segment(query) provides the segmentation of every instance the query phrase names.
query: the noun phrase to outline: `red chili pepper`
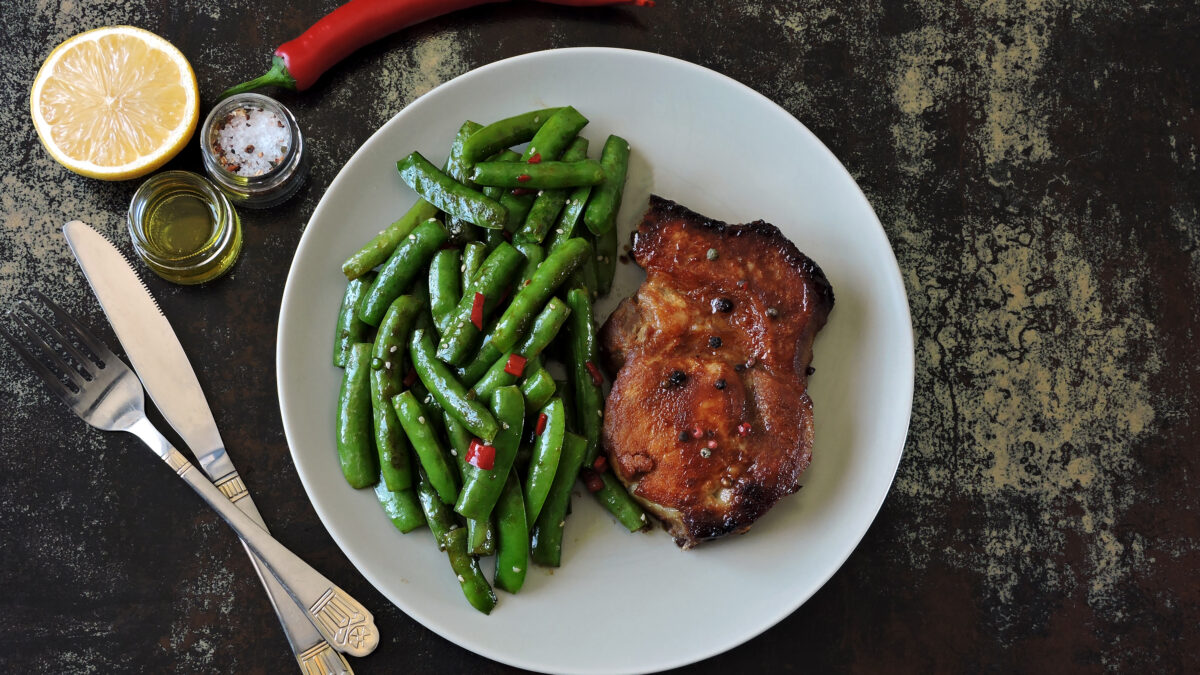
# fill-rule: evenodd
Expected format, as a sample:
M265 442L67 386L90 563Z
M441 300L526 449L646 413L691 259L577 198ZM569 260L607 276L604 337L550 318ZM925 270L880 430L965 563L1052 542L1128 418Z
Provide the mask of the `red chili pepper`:
M603 382L603 378L597 366L591 361L586 361L585 365L590 375L593 382L597 387L601 386Z
M752 426L748 423L743 423L738 425L737 430L738 434L743 437L748 435L752 430Z
M352 0L324 16L298 37L283 44L275 52L272 66L266 74L231 88L222 94L221 98L271 85L301 91L310 87L326 71L351 53L364 46L405 28L454 11L507 0ZM630 4L641 6L654 6L653 0L536 0L543 3L582 7Z
M545 430L547 423L548 418L546 413L539 413L537 420L536 426L535 433L540 436Z
M542 161L542 157L540 153L535 153L526 161L530 164L537 164Z
M695 438L701 438L704 434L703 430L699 426L695 426L692 430L692 436Z
M417 374L415 369L409 369L405 376L403 381L403 385L407 388L411 387L417 379Z
M479 330L483 330L483 310L485 302L485 295L477 291L474 296L471 312L471 323Z
M511 354L505 366L504 371L506 373L519 378L523 373L527 360L525 357L515 353Z
M593 468L596 472L600 473L604 473L606 471L608 466L606 457L603 455L599 455L596 459L593 464Z
M521 174L517 176L517 181L523 183L528 182L532 177L528 174Z
M515 188L510 191L513 196L522 196L532 194L536 192L536 190L528 188Z
M603 481L598 473L590 469L585 468L581 472L581 476L589 492L597 492L604 488Z
M483 443L477 439L472 439L467 452L466 462L482 470L492 470L494 466L495 456L495 447Z

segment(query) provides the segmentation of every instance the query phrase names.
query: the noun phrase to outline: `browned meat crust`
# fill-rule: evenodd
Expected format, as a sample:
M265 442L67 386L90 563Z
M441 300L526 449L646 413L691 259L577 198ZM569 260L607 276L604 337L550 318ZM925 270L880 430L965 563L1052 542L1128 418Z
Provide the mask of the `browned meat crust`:
M648 274L635 296L625 300L602 327L601 344L614 385L607 401L603 441L615 472L637 500L662 519L678 545L687 549L704 540L745 531L781 498L797 490L799 477L810 463L813 436L812 403L806 391L813 341L833 306L833 290L820 268L772 225L761 221L736 226L706 218L670 201L652 195L648 210L633 237L632 257Z

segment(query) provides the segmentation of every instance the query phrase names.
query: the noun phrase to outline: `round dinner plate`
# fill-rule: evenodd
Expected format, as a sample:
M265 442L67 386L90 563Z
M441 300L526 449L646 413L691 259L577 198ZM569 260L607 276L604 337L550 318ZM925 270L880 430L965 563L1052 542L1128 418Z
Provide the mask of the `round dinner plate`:
M809 130L770 100L731 79L690 63L650 53L604 48L577 48L526 54L476 69L427 93L383 125L349 160L321 199L299 243L282 298L277 353L279 397L285 432L300 477L319 517L350 560L380 592L410 616L457 645L512 666L558 673L650 672L688 664L731 648L762 632L798 608L838 570L867 530L890 487L905 442L913 395L914 351L908 305L897 263L878 219L848 172ZM713 218L735 223L763 219L776 225L826 271L837 301L817 341L809 392L814 402L816 431L812 466L802 477L803 489L777 504L746 533L681 552L662 529L631 535L579 488L565 532L562 566L553 571L533 566L519 595L498 592L499 603L489 617L468 606L448 563L424 528L404 536L394 529L370 489L353 490L341 476L335 449L334 416L341 371L330 364L335 318L346 282L339 264L416 200L397 173L396 161L415 149L440 166L459 125L467 118L484 124L535 108L571 104L591 120L584 132L596 157L608 133L622 135L633 147L629 179L618 223L625 242L653 192ZM601 320L642 281L636 265L621 264L613 293L596 307ZM374 658L405 660L413 656L383 649ZM491 579L491 558L483 566Z

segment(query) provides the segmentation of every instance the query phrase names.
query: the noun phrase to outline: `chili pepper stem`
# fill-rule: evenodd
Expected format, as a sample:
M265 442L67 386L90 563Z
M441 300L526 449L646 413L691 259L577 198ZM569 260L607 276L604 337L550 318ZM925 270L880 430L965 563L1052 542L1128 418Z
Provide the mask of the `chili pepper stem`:
M234 86L226 90L219 96L219 100L237 94L248 92L266 86L276 86L295 91L296 87L296 81L290 74L283 58L275 56L271 67L268 72L258 77Z

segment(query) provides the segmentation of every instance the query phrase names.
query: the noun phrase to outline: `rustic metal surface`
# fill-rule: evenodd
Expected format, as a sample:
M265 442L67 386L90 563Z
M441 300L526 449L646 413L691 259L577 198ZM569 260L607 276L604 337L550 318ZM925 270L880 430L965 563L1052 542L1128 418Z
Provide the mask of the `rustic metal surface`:
M875 525L841 571L801 609L756 640L693 668L695 672L786 671L1196 670L1200 667L1200 485L1196 297L1200 290L1199 51L1200 10L1192 2L1128 3L1120 0L770 1L662 0L654 10L581 10L525 5L485 6L412 29L358 52L303 95L284 95L313 143L312 179L297 199L267 213L244 212L246 245L230 277L199 289L148 280L195 364L228 444L276 537L372 607L385 639L376 654L353 664L358 672L494 672L506 670L439 638L392 607L349 565L312 512L289 458L278 415L273 368L276 319L284 278L307 217L341 165L377 127L417 96L474 67L516 54L559 46L610 45L657 51L701 64L743 81L788 109L823 139L859 181L888 231L909 291L917 339L917 388L910 437L895 485ZM294 668L282 635L235 537L130 438L90 432L0 349L0 665L12 672L286 673ZM267 67L270 51L336 4L331 0L188 1L14 0L0 8L0 122L0 299L7 307L25 288L36 287L99 327L100 315L57 229L67 220L82 218L129 248L121 220L137 182L109 184L69 174L38 145L27 112L29 84L52 45L83 29L126 22L147 28L178 44L196 69L206 109L220 90ZM194 145L168 168L200 168ZM158 560L153 575L136 562Z

